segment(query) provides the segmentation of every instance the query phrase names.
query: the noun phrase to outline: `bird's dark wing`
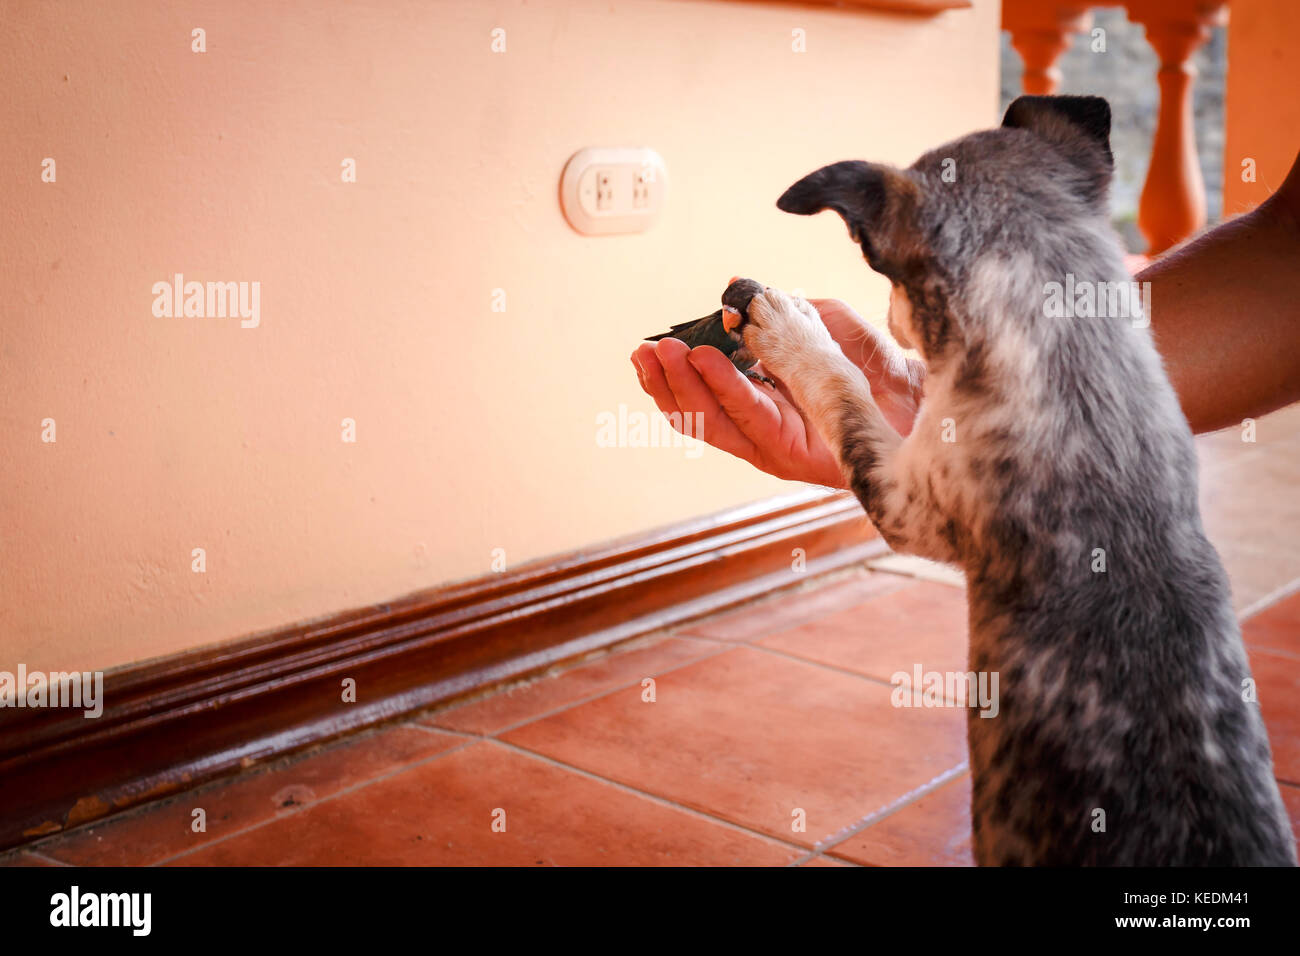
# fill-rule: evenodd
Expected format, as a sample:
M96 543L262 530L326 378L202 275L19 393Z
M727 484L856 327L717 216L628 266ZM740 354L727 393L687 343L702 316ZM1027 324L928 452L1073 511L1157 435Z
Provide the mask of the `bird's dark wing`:
M722 317L722 309L700 319L690 321L671 326L669 331L645 337L647 341L658 341L665 338L678 338L690 345L696 344L694 340L699 332L707 328L709 323L718 322Z

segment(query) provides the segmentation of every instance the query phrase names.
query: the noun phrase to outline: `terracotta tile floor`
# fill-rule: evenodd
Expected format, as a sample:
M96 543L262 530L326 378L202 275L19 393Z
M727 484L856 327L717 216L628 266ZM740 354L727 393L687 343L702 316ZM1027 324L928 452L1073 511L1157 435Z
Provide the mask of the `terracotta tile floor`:
M956 708L898 710L890 704L889 677L920 662L926 670L965 670L964 594L951 584L861 568L636 642L522 685L358 736L1 857L0 865L121 864L523 864L970 865L971 857L963 710ZM1256 443L1242 443L1237 429L1199 439L1205 522L1229 569L1288 807L1300 830L1300 496L1300 407L1258 421ZM191 828L198 809L207 816L204 833Z

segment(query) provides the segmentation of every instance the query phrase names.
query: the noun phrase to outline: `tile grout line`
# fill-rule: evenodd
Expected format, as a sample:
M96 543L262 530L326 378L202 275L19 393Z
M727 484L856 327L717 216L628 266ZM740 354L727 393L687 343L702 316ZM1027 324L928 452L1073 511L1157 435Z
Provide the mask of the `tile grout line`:
M1239 624L1244 624L1250 618L1300 591L1300 578L1296 578L1277 588L1253 602L1241 611L1238 615Z
M1289 650L1242 640L1247 652L1255 654L1265 654L1292 661L1300 661L1300 653L1294 652Z
M732 651L746 647L802 664L887 687L896 686L881 679L756 643L790 628L779 627L741 640L666 631L657 640L677 639L716 645L711 652L585 697L484 734L470 732L419 722L436 719L437 713L391 725L463 738L459 744L411 763L378 774L316 800L145 865L162 866L335 799L340 798L455 753L479 742L497 745L505 749L611 786L670 808L679 810L755 837L806 853L788 866L800 866L817 859L863 830L944 786L969 768L965 761L814 844L810 852L807 847L645 791L499 739L500 735L637 686L646 677L664 676ZM1300 578L1296 578L1251 603L1237 615L1241 623L1300 591ZM62 867L77 866L34 848L21 851L48 864ZM908 583L927 580L888 569L866 567L866 573L892 576ZM600 657L553 675L539 675L540 680L556 679L573 670L600 661ZM442 712L450 714L462 707L493 698L491 693ZM824 613L794 626L808 626L828 616ZM868 596L863 603L898 589L894 587ZM620 653L630 653L641 648L629 647ZM1289 781L1279 781L1292 787L1300 785Z
M894 689L911 688L911 683L899 684L866 674L842 668L823 662L803 657L778 649L756 645L751 645L752 649L763 651L796 662L810 665L842 675L860 679L872 684ZM963 705L944 695L943 699L945 707L958 708L964 709L972 704ZM919 691L924 694L924 687Z
M843 574L833 572L829 575L817 575L828 579L815 584L811 580L789 587L758 594L748 599L695 619L685 621L673 626L669 633L674 636L732 643L744 643L757 638L723 638L700 634L684 633L691 630L707 627L717 622L754 611L760 611L785 599L816 594L873 574L865 565L860 565ZM759 636L767 636L768 632L762 632Z
M539 752L533 751L516 744L490 737L483 737L483 741L517 753L526 757L613 787L663 806L693 815L742 833L780 844L784 849L791 849L807 853L807 846L737 823L704 810L678 803L666 797L652 793L564 762Z
M579 699L506 726L482 733L471 731L455 731L484 738L493 737L564 712L575 707L591 702L634 687L647 678L656 678L720 655L737 648L723 644L712 653L703 654L665 669L636 678L603 691L598 691ZM431 720L444 713L454 713L458 706L444 711L434 713L423 719ZM479 703L492 699L493 695L488 695L469 703ZM563 676L563 674L554 675L556 679ZM719 641L709 641L716 645ZM443 729L441 725L437 725L437 729Z
M823 662L807 659L786 651L759 645L750 645L751 649L756 650L791 661L820 668L843 676L847 676L867 681L873 684L891 688L896 685L879 678L853 671Z
M966 591L968 586L964 574L958 566L939 562L930 562L962 576L961 582L952 581L952 576L927 566L913 567L909 570L905 564L892 568L875 563L881 562L905 560L914 556L892 552L875 559L867 566L872 572L895 575L919 582L928 582L945 586L957 590Z
M895 580L883 585L878 589L859 596L857 601L842 608L820 612L808 617L781 623L774 627L743 637L719 637L702 634L698 635L674 632L673 636L688 637L725 642L735 645L748 645L776 634L813 624L831 615L842 613L867 605L872 601L913 585L923 583L922 579L885 569L874 569L867 567L864 575L894 578ZM777 599L773 597L760 603L747 602L715 616L679 625L683 629L705 627L721 618L754 610L758 610ZM827 585L822 588L813 588L801 593L815 594L818 590L829 589L834 585Z
M813 624L827 616L823 613L792 625L761 632L744 639L712 637L670 629L659 635L656 642L677 639L706 643L717 648L713 654L705 654L667 669L646 676L657 677L739 648L748 647L838 673L890 687L895 685L877 678L759 645L754 642L784 631ZM542 713L510 725L488 732L482 736L496 736L637 685L643 677ZM877 574L897 578L898 582L867 595L862 602L832 613L839 613L860 606L875 598L887 595L919 581L913 577L886 570L875 571L867 567L858 576ZM543 674L519 686L531 686L544 680L557 679L582 667L623 654L655 646L651 643L642 646L612 649L610 653L589 661L581 661L555 674ZM484 702L513 688L501 688L414 720L435 720L440 715L453 713L459 709ZM808 589L810 594L834 585L829 584ZM747 612L756 606L751 601L741 605ZM695 626L695 621L677 626L684 630ZM775 596L756 607L775 600ZM844 575L846 581L855 575ZM736 608L726 613L738 613Z
M700 817L740 832L779 844L785 848L806 852L808 847L743 826L700 810L676 803L668 799L593 773L493 737L456 731L457 735L467 738L464 743L457 746L368 779L311 802L234 831L230 833L145 865L153 867L162 866L247 833L257 830L396 776L457 752L479 742L498 745L503 748L614 787L662 805ZM438 728L420 727L431 734L445 732ZM64 866L77 865L54 861Z
M791 865L802 865L820 856L876 823L892 815L907 806L936 791L944 785L968 770L968 763L964 761L924 783L857 821L816 843L813 850L808 857Z
M644 676L614 687L606 691L597 693L485 734L463 731L441 726L430 726L422 723L417 719L393 725L395 726L416 728L420 731L437 734L442 733L468 738L465 742L446 751L442 751L429 757L376 776L329 795L283 813L278 813L270 818L237 830L213 840L209 840L170 856L164 857L145 865L150 866L161 866L238 836L310 808L316 805L356 791L376 782L388 779L398 774L422 765L432 760L457 751L479 740L496 740L496 736L547 718L585 704L637 686ZM712 653L703 654L691 660L682 662L676 666L647 675L651 677L658 677L739 649L747 647L827 670L888 687L894 686L878 679L838 668L745 642L726 641L714 638L694 637L693 641L701 641L717 646ZM489 699L494 695L489 695L449 709L444 713L454 712L459 707ZM671 801L666 801L667 805L691 812L700 812ZM76 866L53 857L47 857L50 861L62 866ZM594 779L599 779L617 786L623 786L615 781L593 775ZM663 639L671 639L677 635L665 634ZM788 844L804 850L800 844ZM502 741L503 745L515 747ZM563 675L558 673L552 677L558 677ZM781 839L768 836L771 839Z
M495 730L481 734L464 731L452 731L475 737L485 742L494 743L523 755L612 786L671 808L697 815L745 833L777 841L784 845L807 851L806 847L736 823L658 795L637 788L500 739L500 735L637 686L644 676ZM804 857L786 865L800 866L823 855L827 850L942 786L967 769L966 761L954 767L819 842ZM747 648L890 688L893 684L877 678L807 659L775 649L751 643L767 634L741 641L670 633L667 638L689 637L693 640L722 645L713 652L647 676L656 678L733 651ZM434 732L450 728L413 723L421 729ZM448 714L459 708L450 708Z
M698 635L686 633L678 633L674 632L669 635L671 638L696 642L702 642L712 644L724 643L739 647L742 642L732 641L727 639L712 637L706 637Z
M74 867L88 865L62 861L44 850L69 838L101 828L113 826L144 817L180 802L205 799L210 795L238 784L271 775L322 755L405 726L399 723L385 723L309 747L297 753L277 757L241 772L216 778L191 789L181 790L154 801L146 801L127 808L121 812L89 821L85 825L49 834L32 843L22 845L0 852L0 859L24 852L39 853L58 865ZM453 731L442 731L450 735L466 736ZM141 863L132 866L155 865Z
M548 718L580 706L635 687L646 677L657 678L732 651L750 649L833 673L867 682L873 685L894 689L900 686L881 678L835 666L825 662L799 656L789 652L760 645L715 639L699 638L721 646L715 651L681 663L670 668L647 675L590 695L503 727L481 733L470 731L452 731L486 737L495 737ZM420 719L434 720L439 713L453 713L457 708L452 708ZM960 705L945 696L945 703L949 706L956 707ZM451 729L441 724L436 724L434 728L422 725L427 729ZM491 699L490 695L472 702L477 703Z
M451 713L463 706L468 706L491 698L494 694L488 694L448 709L443 712L436 712L424 718L415 718L389 725L393 729L404 727L435 735L444 734L467 738L465 742L446 751L442 751L414 763L403 765L395 771L379 775L357 783L350 787L283 813L278 813L271 818L238 830L226 835L186 849L178 854L163 858L148 864L141 864L148 866L158 866L226 840L306 809L344 794L352 792L374 782L388 778L408 769L412 769L438 757L460 750L474 742L487 739L486 735L458 730L441 726L430 726L419 722L424 719L430 719L438 713ZM701 655L691 660L682 662L676 666L647 676L656 677L713 657L735 648L717 640L700 638L699 640L718 646L714 653ZM504 733L537 720L563 712L569 707L560 707L536 717L499 729L492 733ZM193 793L198 794L200 790L214 790L233 784L241 779L241 774L210 787L200 788ZM611 689L608 693L613 693L637 685L643 678L639 678ZM66 862L41 854L42 858L61 866L77 866L77 864ZM576 706L607 695L598 693L573 703L568 706ZM372 736L372 733L341 738L337 743L359 739L363 736ZM272 773L288 767L266 767L263 771ZM37 853L37 850L16 848L21 852ZM671 639L672 634L664 634L661 640ZM141 806L142 815L150 812ZM263 774L251 774L243 780ZM564 672L560 673L550 677L560 677ZM548 679L546 675L542 675L540 679ZM640 648L629 648L629 652ZM290 767L294 761L290 758ZM585 665L580 664L571 669ZM332 749L326 746L325 750Z
M822 841L811 851L805 846L735 822L700 809L679 803L667 797L646 791L507 741L488 735L476 736L478 741L490 744L494 743L524 756L608 785L667 807L685 812L749 835L777 842L786 847L804 851L807 856L785 865L797 866L816 858L832 845ZM967 768L965 762L911 791L831 836L845 833L844 839L937 789ZM854 866L861 866L855 862L835 860ZM423 727L428 732L438 732L436 728Z
M468 692L451 703L434 703L403 716L398 720L413 721L456 711L491 699L497 696L562 677L576 670L602 662L624 654L651 648L676 636L670 629L664 629L618 641L610 645L595 648L574 658L557 662L529 675L498 680Z
M394 777L460 751L476 743L478 738L458 732L458 736L470 738L458 745L369 778L313 801L276 814L269 818L236 830L230 833L144 865L152 867L162 866L234 838L291 817L320 805L359 791L371 785Z
M504 727L480 735L465 731L457 731L490 743L495 743L526 756L610 785L674 809L697 815L748 834L763 837L806 851L806 847L736 823L656 794L651 793L503 740L498 736L586 704L635 687L645 678L641 677ZM791 862L786 866L800 866L823 855L830 848L942 786L968 768L965 761L819 842L804 858ZM758 650L799 663L803 663L885 687L895 686L876 678L798 657L781 651L744 642L701 637L695 639L724 645L713 652L647 676L658 677L742 648ZM426 731L437 732L440 728L416 724Z

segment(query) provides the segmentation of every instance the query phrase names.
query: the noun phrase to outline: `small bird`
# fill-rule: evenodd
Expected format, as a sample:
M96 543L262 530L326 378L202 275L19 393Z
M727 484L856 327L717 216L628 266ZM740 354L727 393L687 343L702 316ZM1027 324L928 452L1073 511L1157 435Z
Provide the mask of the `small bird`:
M752 380L775 387L775 383L768 377L750 369L757 363L757 358L746 348L740 328L748 318L747 311L750 301L766 287L752 279L734 278L722 295L723 308L699 319L672 326L670 331L647 337L647 341L658 341L665 338L676 338L692 348L706 345L715 347L730 359L734 366Z

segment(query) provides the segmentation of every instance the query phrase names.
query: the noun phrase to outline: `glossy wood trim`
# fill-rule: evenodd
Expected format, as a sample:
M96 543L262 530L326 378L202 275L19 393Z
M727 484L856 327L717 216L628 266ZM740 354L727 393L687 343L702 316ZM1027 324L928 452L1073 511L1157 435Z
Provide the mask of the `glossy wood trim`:
M873 11L925 15L933 15L949 10L973 8L973 0L742 0L742 2L757 2L845 8L851 11Z
M70 710L0 709L0 849L69 828L227 773L539 671L562 661L785 587L884 551L855 499L846 493L811 490L523 566L516 570L418 593L407 598L105 674L103 716L92 720ZM344 678L356 680L357 703L343 703L341 689ZM791 570L796 547L807 555L804 572Z

